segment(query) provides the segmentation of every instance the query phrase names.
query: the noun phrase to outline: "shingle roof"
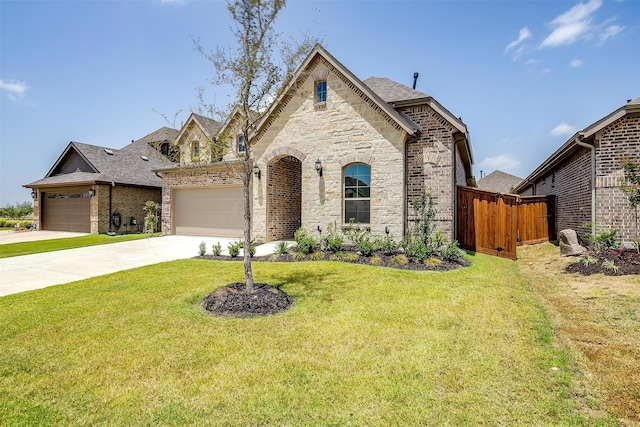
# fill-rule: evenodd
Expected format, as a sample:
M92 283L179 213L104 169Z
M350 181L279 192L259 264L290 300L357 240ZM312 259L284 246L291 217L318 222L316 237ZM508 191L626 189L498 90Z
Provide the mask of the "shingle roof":
M497 170L496 170L477 181L477 187L482 190L504 193L510 193L522 180L522 178Z
M42 186L99 183L103 182L130 185L161 187L162 179L155 174L152 170L170 167L173 163L160 153L150 144L155 142L172 141L179 131L170 128L164 127L120 149L115 149L71 141L45 178L36 181L24 186L29 188ZM66 174L56 174L58 168L71 150L76 151L88 164L92 166L96 173L78 171Z
M370 77L362 81L387 103L391 103L399 101L428 98L428 95L387 78L374 77Z
M200 124L207 134L208 137L212 139L216 136L218 132L221 128L223 124L217 121L207 117L194 113L192 113L193 118Z

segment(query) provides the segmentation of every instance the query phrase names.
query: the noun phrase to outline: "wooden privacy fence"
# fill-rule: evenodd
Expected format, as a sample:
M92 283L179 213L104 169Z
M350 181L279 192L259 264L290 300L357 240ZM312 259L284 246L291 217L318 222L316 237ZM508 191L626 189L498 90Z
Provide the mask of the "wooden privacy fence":
M555 196L521 196L491 192L469 187L458 187L457 219L457 238L461 247L478 252L512 259L516 259L516 247L520 245L541 242L555 239Z

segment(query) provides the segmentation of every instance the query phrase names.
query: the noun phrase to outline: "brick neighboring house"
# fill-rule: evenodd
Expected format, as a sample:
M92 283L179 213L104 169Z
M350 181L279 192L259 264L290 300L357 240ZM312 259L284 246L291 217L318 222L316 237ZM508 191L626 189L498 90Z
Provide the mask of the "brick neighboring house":
M111 231L118 233L135 230L142 226L145 213L143 209L145 202L149 200L160 202L162 180L153 170L173 164L169 159L172 153L171 143L179 131L164 127L120 149L114 149L75 142L70 142L44 178L23 186L33 190L35 223L38 229L83 232L95 234ZM117 212L120 219L120 226L116 227L112 221L113 215ZM131 225L133 217L138 225Z
M302 225L308 230L325 229L330 222L344 227L352 217L378 235L387 231L397 239L404 234L413 215L412 201L425 186L433 193L437 211L437 225L451 239L455 238L456 185L472 185L471 167L473 159L466 125L430 96L388 79L374 77L361 81L321 46L316 45L287 84L285 89L257 123L253 139L254 171L251 187L253 237L259 242L292 238L295 230ZM244 142L233 136L239 133L232 116L226 124L212 123L208 132L200 117L192 115L178 137L183 163L180 167L158 170L163 178L163 233L241 237L243 225L241 178L232 172L238 165ZM223 133L232 136L234 142L228 145L221 162L206 165L208 151L202 149L202 143L213 140ZM192 150L196 145L199 151L196 157Z
M640 97L632 100L608 115L575 134L516 187L515 191L520 195L544 194L557 196L557 230L575 229L581 237L586 239L586 234L594 231L584 225L594 221L601 225L617 229L617 238L624 242L631 242L635 236L635 222L632 210L628 206L626 197L620 188L620 181L624 175L620 160L626 152L634 162L640 162Z
M497 170L496 170L481 178L477 182L477 187L482 190L501 193L513 193L514 189L522 182L522 178Z

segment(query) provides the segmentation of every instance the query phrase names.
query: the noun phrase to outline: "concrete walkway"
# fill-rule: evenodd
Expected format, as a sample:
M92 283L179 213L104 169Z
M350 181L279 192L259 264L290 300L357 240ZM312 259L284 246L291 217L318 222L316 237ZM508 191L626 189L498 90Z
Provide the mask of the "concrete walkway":
M120 271L172 260L191 258L198 255L200 243L204 241L207 246L207 254L211 254L213 245L219 242L223 250L223 254L227 254L227 244L238 239L193 236L163 236L123 242L43 253L0 259L0 296L71 282ZM271 255L277 242L271 242L257 247L256 256ZM0 243L9 243L4 241L0 239Z
M53 239L85 236L89 234L87 233L69 232L59 231L37 230L39 231L21 231L17 232L12 230L0 230L0 244L6 244L22 242L27 242L43 240L49 240Z

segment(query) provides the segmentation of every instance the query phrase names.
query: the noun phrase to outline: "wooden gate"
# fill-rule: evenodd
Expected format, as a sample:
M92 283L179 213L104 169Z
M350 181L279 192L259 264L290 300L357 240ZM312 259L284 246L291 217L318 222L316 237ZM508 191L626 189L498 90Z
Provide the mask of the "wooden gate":
M554 226L555 222L555 199L551 199L547 196L541 196L521 197L516 195L495 193L468 187L458 187L457 223L457 238L459 243L463 248L483 253L512 259L516 259L516 249L517 245L546 241L551 237L555 238Z

